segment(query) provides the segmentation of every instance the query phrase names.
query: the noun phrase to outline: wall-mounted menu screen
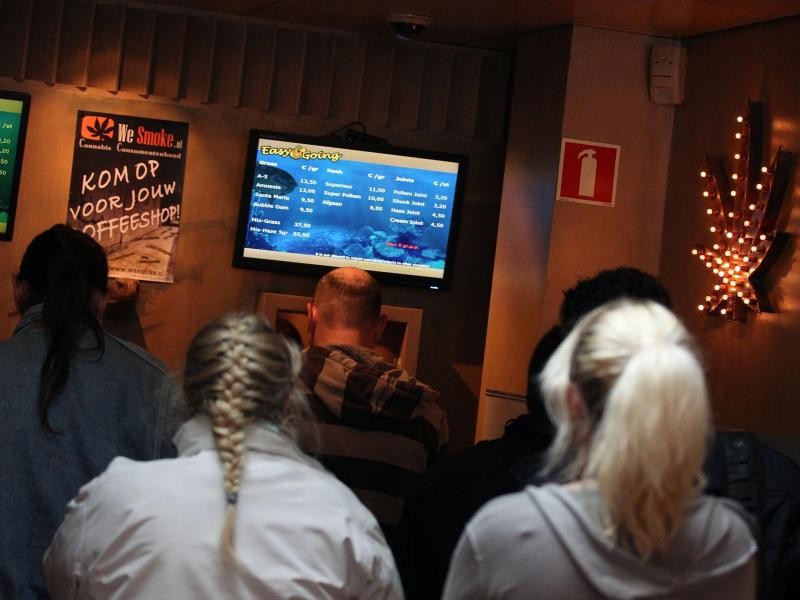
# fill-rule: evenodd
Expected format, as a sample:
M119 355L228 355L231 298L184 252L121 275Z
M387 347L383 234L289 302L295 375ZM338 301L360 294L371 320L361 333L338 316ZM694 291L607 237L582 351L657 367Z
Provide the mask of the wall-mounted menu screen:
M234 266L317 274L339 266L355 266L370 271L381 281L440 289L446 288L451 277L461 195L465 177L466 157L384 146L363 146L332 138L312 138L267 132L253 131L250 139L243 190Z
M12 237L21 169L30 99L28 94L0 90L0 241L9 241Z

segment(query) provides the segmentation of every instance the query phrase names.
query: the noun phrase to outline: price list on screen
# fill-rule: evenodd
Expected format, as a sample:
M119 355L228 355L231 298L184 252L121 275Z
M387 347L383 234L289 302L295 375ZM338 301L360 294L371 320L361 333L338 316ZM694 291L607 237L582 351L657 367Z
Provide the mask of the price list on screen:
M254 176L251 219L248 227L251 232L305 239L312 238L316 229L333 225L343 228L368 225L377 230L395 231L405 229L412 230L426 241L444 251L452 213L452 203L455 191L456 173L442 172L413 168L344 161L333 164L300 164L283 160L260 160Z
M14 184L15 169L23 104L21 101L0 98L0 234L5 233L7 228Z

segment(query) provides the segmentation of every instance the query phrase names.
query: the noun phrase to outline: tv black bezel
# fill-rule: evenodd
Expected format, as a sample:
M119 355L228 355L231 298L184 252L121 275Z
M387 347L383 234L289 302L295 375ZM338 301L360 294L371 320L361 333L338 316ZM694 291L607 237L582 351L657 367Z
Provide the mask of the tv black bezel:
M27 93L8 90L0 90L0 99L22 101L22 110L20 114L20 121L16 152L9 197L8 218L7 227L5 233L0 233L0 242L12 241L16 216L21 175L31 99L31 95Z
M321 137L267 130L251 129L247 148L233 260L233 267L237 268L315 276L319 276L337 267L246 257L244 255L247 221L249 217L253 177L256 164L255 158L259 140L265 138L283 142L315 145L348 150L355 150L393 155L414 157L454 162L459 164L454 192L444 272L442 278L429 277L371 270L368 262L353 261L352 266L369 271L377 281L386 284L425 288L433 290L447 290L451 286L455 262L455 255L460 226L460 220L467 173L468 157L465 155L388 145L350 141L342 138L326 136Z

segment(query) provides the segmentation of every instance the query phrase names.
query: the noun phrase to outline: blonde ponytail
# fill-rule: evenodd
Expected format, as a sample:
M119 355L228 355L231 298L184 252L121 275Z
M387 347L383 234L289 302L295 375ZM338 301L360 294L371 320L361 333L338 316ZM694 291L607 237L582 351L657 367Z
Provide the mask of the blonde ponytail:
M542 382L548 409L557 426L557 436L547 459L552 469L559 469L564 479L591 479L596 481L608 515L605 531L615 542L628 546L643 559L664 552L681 523L686 505L698 492L710 423L707 393L704 376L689 335L672 313L655 303L625 301L604 306L586 316L544 370ZM587 417L577 421L570 419L566 407L566 388L571 383L575 385L587 407Z

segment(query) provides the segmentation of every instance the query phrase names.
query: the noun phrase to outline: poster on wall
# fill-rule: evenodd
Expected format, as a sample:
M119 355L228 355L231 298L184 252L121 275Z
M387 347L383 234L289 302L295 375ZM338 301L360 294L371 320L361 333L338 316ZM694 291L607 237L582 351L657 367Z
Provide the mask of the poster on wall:
M109 262L109 276L170 283L174 280L174 262L180 218L188 127L186 123L96 112L78 111L67 220L69 225L90 235L106 250Z
M8 241L12 239L23 153L25 142L25 137L30 100L30 96L24 93L0 91L0 241Z
M614 206L621 146L613 144L566 138L562 138L562 143L558 179L558 200L610 207Z

